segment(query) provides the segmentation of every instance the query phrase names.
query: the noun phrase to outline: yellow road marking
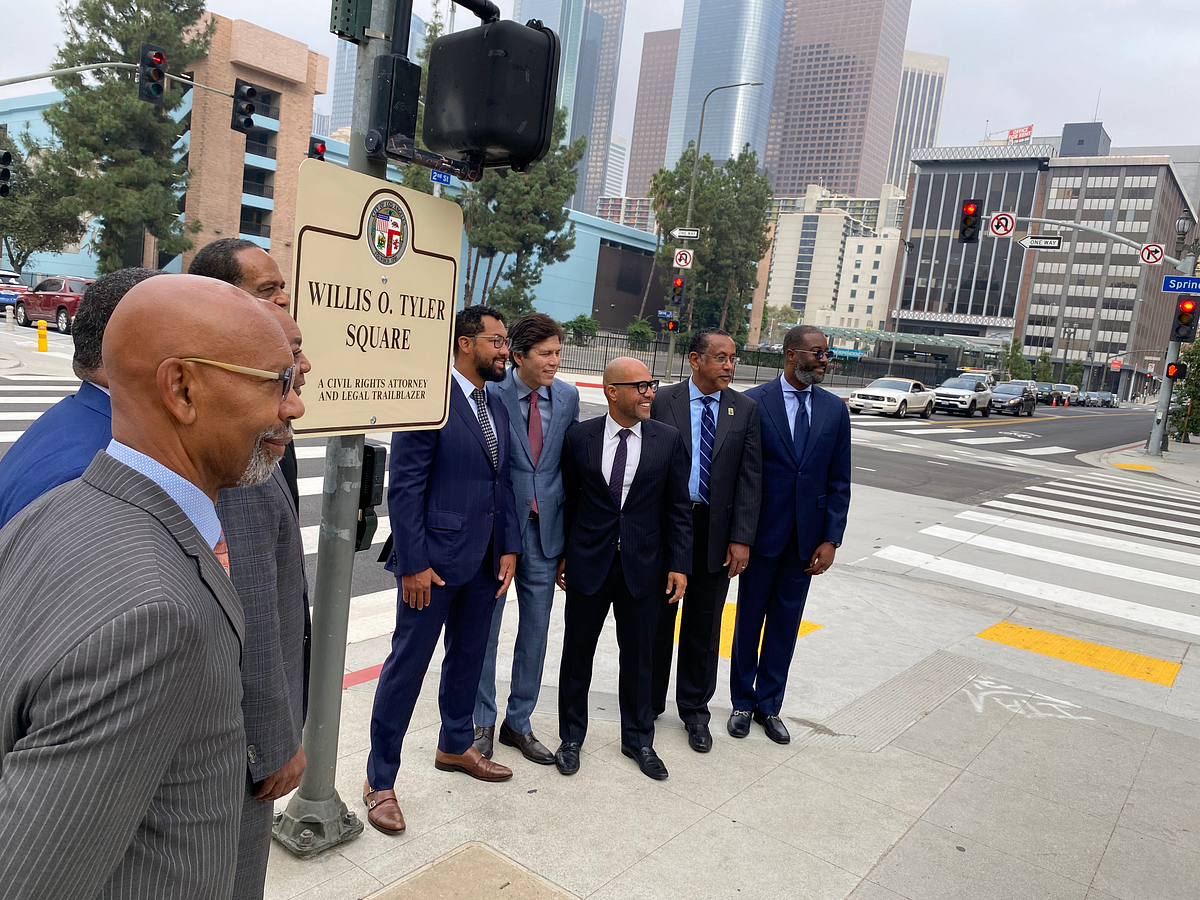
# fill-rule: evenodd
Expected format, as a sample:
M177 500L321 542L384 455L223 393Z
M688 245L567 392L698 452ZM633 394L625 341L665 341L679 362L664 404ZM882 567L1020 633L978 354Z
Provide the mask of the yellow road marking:
M1160 659L1112 647L1076 639L1007 622L1001 622L979 633L977 637L1069 662L1112 673L1170 687L1173 683L1181 667L1180 663Z
M1143 464L1121 463L1112 463L1113 466L1121 469L1125 469L1149 471L1157 471L1156 467Z
M726 603L722 613L719 654L723 658L731 658L736 611L736 603ZM808 621L802 621L797 633L797 638L803 637L823 627L823 625ZM681 617L677 615L675 629L675 643L678 643L681 624ZM761 635L760 637L760 651L761 649ZM686 599L682 602L687 603Z

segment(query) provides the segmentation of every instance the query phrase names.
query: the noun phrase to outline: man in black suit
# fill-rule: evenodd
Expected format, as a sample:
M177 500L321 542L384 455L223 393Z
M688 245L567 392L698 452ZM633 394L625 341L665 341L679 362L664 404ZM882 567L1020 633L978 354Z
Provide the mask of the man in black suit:
M696 752L710 752L712 745L708 704L715 692L722 617L730 581L746 567L757 528L761 497L762 459L759 413L756 403L729 387L737 361L735 344L727 332L719 329L702 329L693 334L688 357L693 373L687 381L665 387L655 397L650 416L679 430L690 458L689 490L693 533L691 565L687 597L682 604L661 602L653 659L652 704L655 715L665 712L678 610L682 605L676 685L676 706L688 732L689 744Z
M614 611L619 649L619 695L622 729L622 753L636 760L644 775L661 780L669 774L652 747L654 732L650 682L653 638L657 623L659 599L665 594L673 604L684 595L691 553L691 516L687 485L688 457L678 430L649 418L657 386L645 364L633 358L617 358L603 372L608 415L571 426L566 435L562 456L566 558L559 564L558 583L566 592L565 629L559 687L560 745L554 760L564 776L578 772L581 745L586 735L588 696L596 647L610 604Z

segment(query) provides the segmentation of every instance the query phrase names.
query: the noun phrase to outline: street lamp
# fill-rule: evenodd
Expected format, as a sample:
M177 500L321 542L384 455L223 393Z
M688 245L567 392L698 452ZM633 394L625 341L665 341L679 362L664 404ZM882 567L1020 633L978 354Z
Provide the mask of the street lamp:
M697 176L700 153L700 146L702 138L705 110L708 99L717 91L745 86L762 86L764 82L745 82L741 83L719 86L714 88L707 93L702 103L702 108L696 145L692 176L689 184L686 226L691 228L694 200L694 189Z
M1183 275L1190 275L1194 274L1197 256L1200 252L1200 238L1185 244L1186 237L1196 224L1186 206L1181 213L1175 224L1177 234L1176 249L1176 256L1181 260L1177 268ZM1186 250L1187 256L1183 256Z

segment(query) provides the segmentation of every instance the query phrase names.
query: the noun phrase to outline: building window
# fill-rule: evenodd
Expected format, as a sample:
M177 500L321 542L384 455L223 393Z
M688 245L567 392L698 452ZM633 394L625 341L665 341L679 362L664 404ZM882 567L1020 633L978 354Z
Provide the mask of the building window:
M861 269L862 265L862 260L857 258L854 262L854 268L859 269Z
M874 292L873 290L868 292L868 299L874 299L875 295L875 290Z
M878 270L880 267L880 261L878 260L874 260L872 268Z
M852 276L852 283L858 283L859 281L859 275L856 274Z
M852 289L850 292L850 298L856 298L857 292L856 290Z
M856 253L861 254L864 252L864 245L859 244L861 245L857 245L857 248Z
M867 315L871 315L873 312L873 306L869 305L868 304L865 311Z
M882 245L876 245L875 248L875 252L876 256L881 254L883 249Z
M855 309L855 305L851 303L852 304L848 304L847 308L847 312L849 313L853 313Z
M873 285L877 283L878 276L877 276L872 275L870 283L873 284Z

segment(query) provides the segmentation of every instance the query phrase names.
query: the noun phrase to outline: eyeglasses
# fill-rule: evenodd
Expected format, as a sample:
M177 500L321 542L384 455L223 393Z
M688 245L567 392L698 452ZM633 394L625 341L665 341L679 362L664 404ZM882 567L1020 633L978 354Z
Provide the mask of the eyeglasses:
M728 356L724 354L711 355L705 354L700 354L704 358L713 360L723 367L727 363L737 366L740 362L740 357L734 356Z
M486 339L490 341L496 349L511 345L511 339L506 336L495 334L477 334L471 336L476 339Z
M804 348L796 348L800 352L805 352L813 354L815 360L825 359L828 360L834 358L834 353L831 349L821 350L811 350Z
M617 382L609 383L615 386L628 386L635 387L640 395L644 395L648 392L657 392L660 383L657 379L650 381L628 382Z
M282 398L286 398L293 388L297 370L295 365L289 366L281 373L276 373L266 370L257 369L200 358L184 358L180 361L199 363L212 366L236 373L254 376L266 380L282 382Z

